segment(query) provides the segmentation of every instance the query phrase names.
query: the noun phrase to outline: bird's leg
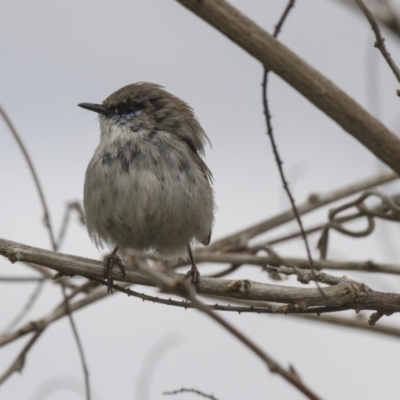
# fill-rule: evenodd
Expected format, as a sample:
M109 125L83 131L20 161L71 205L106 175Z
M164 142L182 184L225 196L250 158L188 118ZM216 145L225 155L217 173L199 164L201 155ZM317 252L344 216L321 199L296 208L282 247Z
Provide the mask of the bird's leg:
M121 260L116 253L117 253L119 247L115 247L115 248L110 255L105 257L105 268L104 273L107 280L107 293L111 293L112 295L112 284L113 286L112 271L114 266L117 265L121 271L123 275L124 278L125 274L125 267L122 262Z
M199 281L200 275L199 271L196 265L193 255L190 244L187 244L187 249L191 263L191 268L187 273L184 278L187 279L191 278L191 282L197 287Z

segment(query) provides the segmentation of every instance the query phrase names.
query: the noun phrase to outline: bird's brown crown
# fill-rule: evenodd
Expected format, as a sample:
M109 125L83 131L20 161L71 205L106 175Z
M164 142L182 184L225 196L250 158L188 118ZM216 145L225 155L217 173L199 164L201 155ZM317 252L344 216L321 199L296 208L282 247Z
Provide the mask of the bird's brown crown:
M160 85L144 82L140 82L125 86L113 93L103 101L103 106L114 114L123 114L138 113L137 119L146 121L152 125L152 129L167 131L176 135L183 140L190 142L196 151L204 153L204 145L208 138L205 133L194 114L192 109L188 104L177 97L164 90Z

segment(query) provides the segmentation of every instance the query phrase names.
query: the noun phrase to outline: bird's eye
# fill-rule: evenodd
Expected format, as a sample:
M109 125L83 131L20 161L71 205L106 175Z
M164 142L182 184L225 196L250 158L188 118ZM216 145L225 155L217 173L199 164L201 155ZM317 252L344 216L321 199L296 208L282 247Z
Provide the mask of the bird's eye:
M142 109L143 107L139 104L125 104L115 109L115 113L120 115L124 115L129 117L133 117L138 116L142 113Z
M124 108L124 113L127 114L133 114L136 110L134 106L133 105L129 105Z

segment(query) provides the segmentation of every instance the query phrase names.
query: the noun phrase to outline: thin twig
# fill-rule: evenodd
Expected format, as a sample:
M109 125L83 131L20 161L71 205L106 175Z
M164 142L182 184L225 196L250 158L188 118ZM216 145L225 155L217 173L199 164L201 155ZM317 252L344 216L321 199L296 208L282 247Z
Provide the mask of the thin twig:
M79 219L82 224L84 224L84 213L82 207L82 206L78 201L74 201L67 204L64 215L57 239L57 244L58 248L60 248L65 238L66 234L67 228L69 224L70 215L71 215L73 211L77 212Z
M360 318L358 315L354 318L342 317L324 314L324 316L308 315L291 314L292 316L297 318L315 322L329 324L362 331L367 332L374 334L378 334L387 336L400 340L400 330L398 327L392 326L388 324L382 324L371 326L368 323L367 318Z
M67 296L66 291L64 285L61 285L62 290L64 298L64 302L66 313L68 317L78 349L83 370L85 382L85 387L86 399L88 400L91 398L90 387L89 373L85 356L83 348L75 323L70 307L69 300Z
M150 390L152 386L152 379L155 373L157 365L158 365L168 352L180 344L179 336L176 332L165 336L155 344L148 354L143 362L136 379L135 399L150 399Z
M400 70L396 64L393 60L390 54L387 50L385 44L385 39L383 38L378 24L374 17L362 0L354 0L357 5L362 11L369 22L373 31L375 35L376 39L375 47L379 49L382 55L386 61L393 73L398 82L400 83ZM398 96L400 93L398 90Z
M44 330L44 328L42 328L37 331L25 346L8 369L0 376L0 385L4 383L8 378L16 372L21 372L23 367L25 363L26 356L28 352L39 337L40 337Z
M277 24L275 27L273 35L276 39L277 38L290 11L294 6L295 0L288 0L288 3Z
M310 248L300 215L296 205L295 200L292 194L283 169L283 163L280 156L275 139L272 126L267 94L269 70L265 67L263 76L262 91L263 105L267 128L267 135L269 136L273 152L279 172L284 189L289 199L296 220L299 226L305 246L308 259L310 263L311 269L313 269L313 261ZM289 1L279 22L276 26L273 36L277 37L290 10L294 5L295 0L289 0Z
M310 269L309 259L303 258L299 258L280 256L279 259L271 255L263 256L241 253L229 253L223 254L203 252L195 255L197 263L232 263L244 265L255 265L264 268L268 265L273 266L295 266L301 269ZM321 260L314 260L314 266L315 270L322 270L326 269L342 271L360 271L372 273L383 273L396 275L400 275L400 264L381 263L369 260L363 261L354 261L348 260L344 261L323 259Z
M0 276L0 283L24 283L41 282L45 280L47 279L44 277L26 277L6 276Z
M45 197L37 174L32 161L25 146L22 141L22 140L15 127L6 113L4 109L0 105L0 114L4 120L9 129L17 143L22 153L30 171L43 208L45 225L47 228L52 246L53 250L55 248L56 244L54 235L51 223L49 211Z
M42 279L36 286L34 290L25 303L21 310L6 327L0 332L0 336L2 336L6 333L13 329L14 327L18 325L20 321L24 318L31 309L35 303L36 300L42 291L43 287L44 289L44 283L45 281L42 277Z
M64 298L60 305L56 306L54 310L41 319L27 323L15 331L6 335L0 337L0 347L5 345L25 336L26 335L39 329L45 328L50 325L50 324L67 315L67 311L65 307ZM69 306L71 312L76 311L106 297L107 295L106 291L99 289L93 291L83 298L72 303Z
M181 388L181 389L170 391L165 391L164 390L163 395L172 395L184 393L194 393L202 397L204 397L211 400L218 400L217 398L210 394L210 395L193 388Z

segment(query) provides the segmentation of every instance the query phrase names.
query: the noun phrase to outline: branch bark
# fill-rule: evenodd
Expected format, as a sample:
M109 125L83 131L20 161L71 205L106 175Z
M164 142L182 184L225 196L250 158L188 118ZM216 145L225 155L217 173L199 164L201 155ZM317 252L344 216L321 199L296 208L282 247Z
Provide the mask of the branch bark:
M315 280L330 285L319 289L315 288L293 287L263 283L247 280L232 280L202 277L197 288L198 294L216 296L227 299L241 299L253 301L267 301L284 304L288 312L292 309L304 312L318 306L358 310L375 310L385 316L400 311L400 295L374 291L364 284L344 278L336 277L316 271L314 272L291 267L279 267L276 272L291 275L296 275L303 284ZM58 271L65 275L80 275L94 280L104 279L104 266L103 262L41 249L5 240L0 238L0 254L6 257L12 262L22 261L35 263ZM128 268L124 277L119 270L112 271L112 278L116 280L148 286L157 286L157 281L147 275ZM168 276L181 281L184 275L169 272Z

